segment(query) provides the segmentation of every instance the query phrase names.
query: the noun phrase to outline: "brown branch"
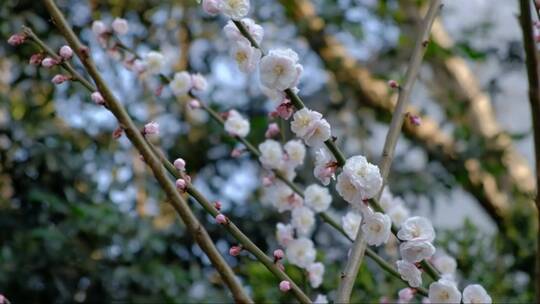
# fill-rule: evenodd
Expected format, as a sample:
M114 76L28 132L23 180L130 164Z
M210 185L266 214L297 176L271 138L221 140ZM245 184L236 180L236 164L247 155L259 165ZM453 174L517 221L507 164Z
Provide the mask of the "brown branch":
M520 0L520 22L523 34L523 39L526 58L526 64L529 87L529 98L533 125L536 173L537 174L536 181L537 193L535 197L535 201L537 214L537 240L536 257L535 261L536 267L535 286L537 303L540 299L540 197L537 192L540 188L540 79L539 60L537 50L537 46L534 39L530 0Z
M235 300L244 303L251 303L253 302L245 292L232 270L218 251L207 232L194 215L189 208L186 202L178 192L175 186L167 176L166 172L158 158L152 152L149 146L147 145L143 136L129 116L127 112L113 94L99 72L90 56L88 48L81 43L65 19L63 15L56 5L53 0L44 0L44 3L51 16L53 22L75 52L91 77L94 80L99 91L103 96L107 104L108 108L117 119L119 123L123 128L128 138L144 158L145 161L151 169L156 179L169 198L169 200L184 222L189 231L201 248L207 255L216 269L220 274L231 291Z

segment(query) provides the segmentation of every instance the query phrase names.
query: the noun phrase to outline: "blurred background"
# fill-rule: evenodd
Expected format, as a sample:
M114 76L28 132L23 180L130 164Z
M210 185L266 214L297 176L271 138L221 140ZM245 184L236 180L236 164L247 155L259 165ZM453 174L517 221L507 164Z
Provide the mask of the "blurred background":
M50 80L57 72L28 65L28 59L37 49L30 43L14 49L6 43L7 38L27 24L55 50L65 44L40 2L23 0L4 0L0 5L0 271L0 291L15 303L111 302L118 301L149 303L223 302L230 298L216 273L168 204L161 190L125 136L115 141L110 134L117 126L113 115L92 103L88 95L78 84L53 85ZM423 114L421 127L406 123L390 176L389 187L416 214L432 218L437 232L436 246L456 258L462 283L482 283L496 302L516 303L533 302L533 261L535 243L533 151L526 76L517 1L448 0L434 26L428 50L412 95L412 112ZM259 91L257 74L242 75L229 55L229 44L221 30L227 19L205 15L195 0L124 0L94 1L64 0L57 2L95 58L102 73L139 125L154 119L162 126L159 142L171 159L183 156L196 185L210 198L222 200L223 208L262 249L275 248L275 224L285 218L271 207L260 204L262 170L248 154L236 159L229 156L236 144L204 112L192 110L166 90L159 96L154 93L158 84L148 80L142 82L101 48L89 28L94 19L111 22L116 16L128 19L131 32L121 40L142 54L154 49L163 52L169 65L166 74L187 69L207 76L210 86L203 99L222 112L235 107L250 116L252 129L249 139L256 143L263 141L269 113L275 106ZM253 1L250 16L265 28L264 48L289 46L299 53L304 70L299 92L308 106L326 114L346 155L364 154L375 164L379 161L395 95L385 84L390 79L402 80L427 1L419 0L298 0ZM197 205L194 209L220 249L258 302L292 301L288 295L279 292L272 274L250 257L234 258L226 254L233 243ZM348 247L347 241L321 222L314 235L320 258L327 265L324 283L318 292L333 294ZM402 285L368 260L363 263L353 295L353 302L377 302L382 298L394 299ZM296 179L304 185L315 182L309 160ZM333 212L336 219L346 212L348 205L334 195ZM398 259L394 243L377 250L390 261ZM301 279L302 273L293 271L292 278Z

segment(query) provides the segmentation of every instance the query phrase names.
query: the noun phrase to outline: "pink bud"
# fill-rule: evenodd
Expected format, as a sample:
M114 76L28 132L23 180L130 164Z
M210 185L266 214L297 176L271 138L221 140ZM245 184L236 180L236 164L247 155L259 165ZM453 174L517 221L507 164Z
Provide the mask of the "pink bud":
M7 39L8 44L12 45L13 46L18 46L24 43L26 39L26 35L18 33L16 33L9 37L8 41Z
M231 157L236 158L241 156L244 151L242 149L238 149L236 148L231 151Z
M43 53L36 53L31 56L29 60L29 64L34 65L41 65L42 61L45 56Z
M68 60L72 58L73 54L73 50L67 45L65 45L61 47L59 51L60 56L65 60Z
M221 10L220 8L221 6L220 4L221 0L203 0L202 5L204 11L208 14L213 16L219 14Z
M220 213L215 217L216 222L219 224L227 224L228 220L227 220L226 216Z
M97 105L103 105L105 104L105 100L104 99L99 91L96 91L92 93L91 96L92 101Z
M46 57L46 58L42 60L41 65L46 68L50 68L58 64L58 62L57 60L50 57Z
M242 247L238 246L232 246L229 250L229 254L232 256L238 256L242 250Z
M159 125L157 122L153 122L153 121L151 122L146 124L144 127L143 133L146 135L155 135L159 134Z
M279 263L276 264L276 265L280 270L284 272L285 270L285 266L283 264Z
M107 26L101 21L99 20L97 20L92 23L92 30L95 35L98 36L105 34L108 30Z
M262 179L262 185L266 187L267 187L271 186L274 182L274 178L272 177L264 176Z
M415 292L415 290L410 288L403 288L405 289L401 289L398 293L400 303L407 303L413 299Z
M222 205L220 201L215 201L214 204L214 206L218 211L221 210Z
M56 74L52 79L52 82L55 84L61 84L66 81L70 79L70 78L71 77L60 74Z
M179 191L185 192L185 191L187 187L187 181L181 178L179 179L177 179L175 183L176 187Z
M9 303L9 302L5 296L1 294L0 295L0 304L5 304Z
M416 126L420 126L422 122L421 118L419 116L410 114L408 116L410 123Z
M290 290L291 288L291 283L288 281L285 280L281 281L279 285L279 289L283 292L286 292Z
M389 87L394 89L399 88L399 85L397 81L393 80L389 80L388 83L388 85Z
M282 259L284 257L284 253L282 249L277 249L275 250L274 250L273 254L274 258L276 261Z
M277 107L275 112L279 115L278 116L285 120L287 120L292 116L293 112L293 106L291 102L287 99L286 99Z
M201 105L199 101L200 100L194 99L193 99L189 101L189 106L193 109L197 109L201 107Z
M119 126L113 131L112 135L113 139L117 139L121 137L124 131L124 129L120 126Z
M175 168L180 171L184 171L185 170L186 162L181 158L179 158L175 160L174 163Z
M277 123L270 123L265 133L265 137L268 138L272 138L278 135L280 132L279 125L278 127Z

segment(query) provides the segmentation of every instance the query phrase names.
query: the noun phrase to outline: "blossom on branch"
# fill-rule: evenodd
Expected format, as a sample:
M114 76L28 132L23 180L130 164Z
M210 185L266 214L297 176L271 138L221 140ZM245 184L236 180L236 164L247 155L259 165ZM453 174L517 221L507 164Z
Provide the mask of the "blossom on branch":
M266 88L282 91L291 88L296 87L299 81L300 76L303 70L302 66L298 62L298 55L292 49L276 49L270 51L267 55L262 58L260 64L260 78L263 86L268 87Z
M250 130L250 124L248 120L244 118L235 110L230 110L228 113L227 118L225 122L224 128L230 135L235 136L243 137L247 136Z

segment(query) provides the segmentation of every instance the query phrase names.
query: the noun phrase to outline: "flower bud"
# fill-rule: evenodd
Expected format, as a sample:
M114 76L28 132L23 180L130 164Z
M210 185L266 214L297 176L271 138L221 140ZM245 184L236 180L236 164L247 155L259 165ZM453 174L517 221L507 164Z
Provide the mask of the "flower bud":
M204 91L206 90L208 85L206 80L205 77L200 74L196 73L198 74L193 74L191 75L191 79L192 89L199 91Z
M58 62L57 60L50 57L47 57L41 61L41 65L46 68L50 68L58 64Z
M241 149L236 148L231 151L231 157L236 158L240 157L244 151Z
M97 36L99 36L105 34L108 30L107 26L101 21L99 20L97 20L92 23L92 32Z
M55 84L61 84L70 79L70 78L71 77L60 74L56 74L52 79L52 82Z
M123 35L128 33L129 27L127 20L126 20L122 18L115 18L113 22L112 23L112 27L115 33L119 34L117 35Z
M182 192L186 192L185 191L187 188L187 181L181 178L179 179L177 179L175 183L177 189Z
M65 45L61 47L59 51L60 56L65 60L68 60L72 58L73 54L73 50L67 45Z
M189 106L193 109L197 109L201 107L201 105L199 101L200 100L194 99L193 99L189 101Z
M274 250L273 254L275 261L280 260L284 257L284 253L282 249L278 249Z
M215 218L216 222L219 224L227 224L228 220L227 220L226 216L220 213L221 214L218 214Z
M222 205L220 201L215 201L214 204L214 206L218 211L221 210Z
M229 254L232 256L238 256L242 250L242 247L240 246L232 246L229 250Z
M389 80L388 82L388 86L393 89L399 88L399 85L397 81L393 80Z
M41 65L42 61L45 57L46 56L42 53L36 53L31 56L29 60L29 64L34 65Z
M105 103L105 101L100 92L96 91L92 93L91 96L92 101L97 105L104 105Z
M291 283L288 281L285 280L281 281L279 285L279 289L283 292L286 292L290 290L291 288Z
M275 112L276 112L278 116L285 120L288 120L292 115L294 110L291 102L287 99L286 99L277 107Z
M18 33L16 33L9 37L8 41L7 39L8 44L12 45L13 46L18 46L24 43L26 39L26 35Z
M203 10L208 14L213 16L219 14L221 10L220 8L221 0L203 0L202 3Z
M409 122L415 126L420 126L422 121L420 117L416 115L408 114Z
M174 163L175 168L180 171L184 171L185 170L186 162L181 158L179 158L175 160Z
M277 123L270 123L265 133L265 137L268 138L272 138L278 135L280 132L279 125L278 127Z
M151 122L147 124L144 127L143 133L146 135L155 135L159 134L159 124L156 122Z

